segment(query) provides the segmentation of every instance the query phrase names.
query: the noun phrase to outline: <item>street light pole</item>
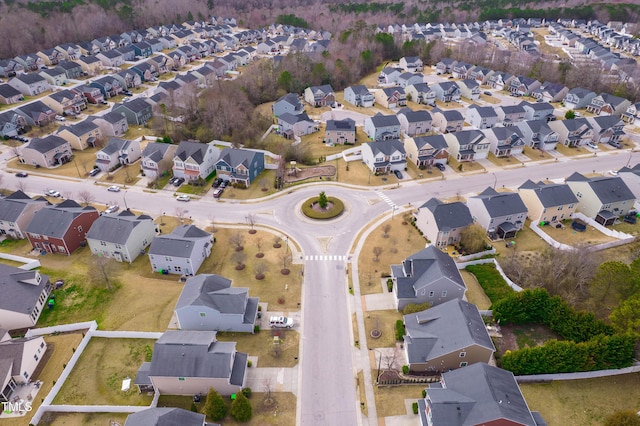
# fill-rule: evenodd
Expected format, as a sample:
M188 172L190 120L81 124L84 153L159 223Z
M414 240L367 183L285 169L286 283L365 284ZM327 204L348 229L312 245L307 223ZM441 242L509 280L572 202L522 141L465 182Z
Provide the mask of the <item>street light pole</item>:
M495 173L496 172L492 173L494 178L494 182L493 189L495 189L497 184L497 177Z
M128 191L124 191L123 198L124 203L126 211L127 209L128 211L128 208L126 200L126 195Z

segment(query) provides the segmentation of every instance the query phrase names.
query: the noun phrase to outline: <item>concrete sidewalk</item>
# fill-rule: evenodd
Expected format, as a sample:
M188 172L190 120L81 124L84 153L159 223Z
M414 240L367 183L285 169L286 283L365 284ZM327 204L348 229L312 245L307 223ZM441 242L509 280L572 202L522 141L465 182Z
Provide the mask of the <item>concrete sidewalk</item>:
M264 392L265 386L268 384L272 392L291 392L298 397L299 392L297 388L298 384L298 372L299 368L297 364L294 368L258 368L252 367L247 369L247 374L245 383L245 387L251 388L253 392ZM254 366L256 361L254 357L248 357L252 361Z

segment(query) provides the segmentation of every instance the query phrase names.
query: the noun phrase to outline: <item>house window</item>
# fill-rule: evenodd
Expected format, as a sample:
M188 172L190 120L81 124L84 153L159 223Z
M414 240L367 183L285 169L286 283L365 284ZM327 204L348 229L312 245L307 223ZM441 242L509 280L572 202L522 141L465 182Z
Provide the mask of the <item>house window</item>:
M442 291L441 296L442 298L443 296L443 298L447 296L447 291L445 290L446 291Z
M102 246L106 246L107 245L105 241L100 241L100 243Z
M574 204L571 204L567 207L570 209L574 208Z
M467 352L464 351L460 352L459 357L466 357L466 353Z
M43 341L40 346L40 348L44 348L45 344Z
M181 272L181 267L179 266L174 266L174 270L177 272Z
M431 298L434 297L434 291L430 291L429 293L429 297Z
M82 232L83 230L82 226L80 224L77 228L78 232Z
M62 246L58 246L58 251L61 253L65 253L65 248Z
M35 353L34 355L34 359L36 362L40 359L39 358Z
M28 376L28 372L25 371L23 374L24 378L27 379L28 379L29 375Z
M205 312L201 312L199 313L200 317L204 317L202 318L206 317L206 313Z
M559 211L563 209L563 206L560 206L556 209Z
M468 364L468 362L461 362L460 365L460 367L466 367Z

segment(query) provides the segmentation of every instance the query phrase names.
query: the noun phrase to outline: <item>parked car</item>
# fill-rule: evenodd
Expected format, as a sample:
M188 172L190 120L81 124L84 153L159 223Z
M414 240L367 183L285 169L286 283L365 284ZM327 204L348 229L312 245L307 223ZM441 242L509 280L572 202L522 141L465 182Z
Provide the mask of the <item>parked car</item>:
M177 201L190 201L190 196L187 194L181 194L176 197Z
M100 104L104 105L108 105L108 102L107 102L103 100L104 101L100 101Z
M110 186L106 189L110 192L120 192L120 187L116 185L111 185L113 186Z
M446 169L444 164L439 163L435 163L435 167L441 171L445 171L445 169Z
M597 143L593 142L590 142L586 145L590 148L595 149L593 150L597 150L599 149Z
M53 190L47 190L45 193L46 196L54 197L58 198L62 196L61 195L59 191Z
M110 205L104 212L105 214L109 214L117 212L119 210L119 206L117 205Z
M213 197L216 198L220 198L223 192L224 192L224 188L217 188L213 193Z
M169 179L168 183L170 184L174 184L174 182L179 178L177 177L173 177Z
M181 177L180 177L175 180L174 179L173 185L177 187L179 187L181 184L185 182L185 178Z
M616 170L609 170L608 173L609 174L613 176L618 176L618 171Z
M133 96L133 93L130 91L125 91L123 92L124 96L129 96L127 97Z
M484 91L484 94L487 96L492 96L492 92L488 91Z
M609 145L614 147L618 149L622 149L623 147L623 146L620 142L616 141L609 141L608 143Z
M66 118L62 116L58 115L56 115L55 118L56 122L57 121L63 122L66 121Z
M24 178L28 177L28 173L26 172L19 172L14 175L17 177Z
M398 179L401 180L403 177L402 173L398 170L394 170L393 172Z
M220 185L220 188L224 189L225 188L228 186L229 182L225 180L223 180Z
M223 180L222 178L216 178L213 183L212 187L215 188L217 188L222 184Z
M100 173L101 170L99 168L96 168L92 169L89 173L89 175L93 177Z
M294 322L292 318L290 318L282 316L271 316L270 319L269 324L271 328L291 328L294 326Z

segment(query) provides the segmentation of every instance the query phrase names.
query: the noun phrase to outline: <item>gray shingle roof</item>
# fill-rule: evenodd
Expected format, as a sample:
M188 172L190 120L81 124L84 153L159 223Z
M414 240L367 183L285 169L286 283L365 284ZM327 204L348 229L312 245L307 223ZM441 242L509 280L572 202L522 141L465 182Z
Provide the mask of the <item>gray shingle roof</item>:
M519 189L529 189L533 191L542 205L546 208L559 206L578 202L579 201L567 184L546 184L542 182L535 183L530 180L528 180L520 186Z
M444 203L436 198L432 198L425 203L419 208L425 208L432 212L438 229L441 231L446 231L465 227L473 223L473 219L466 204L460 202Z
M280 120L287 123L292 125L297 123L300 122L313 122L306 113L294 114L292 114L287 112L282 114L277 118Z
M40 274L41 279L40 284L36 285L23 281L30 278L24 276L25 272L33 277L39 272L35 271L27 271L8 265L0 264L0 292L3 296L0 299L0 309L23 314L27 314L31 313L45 287L49 284L49 276Z
M0 200L0 221L15 222L20 216L24 210L28 205L37 203L43 206L47 204L47 201L43 199L38 199L36 200L32 199L22 191L19 190Z
M377 114L369 118L375 127L381 127L400 126L400 123L396 115L382 115L381 113L377 113Z
M629 188L619 176L603 177L596 177L588 178L576 172L566 179L567 182L574 181L586 181L589 185L602 204L606 204L615 203L621 201L635 200L635 197Z
M59 204L47 206L36 212L33 218L26 227L25 231L34 234L44 235L55 238L62 238L65 234L75 218L86 213L97 212L95 208L91 206L82 207L73 200L66 200Z
M192 158L196 163L201 164L204 160L205 155L209 145L203 143L191 141L181 141L176 151L175 156L181 160L184 161L189 158Z
M146 146L141 155L144 158L148 158L153 161L157 163L163 159L166 152L171 146L170 144L154 142L149 142Z
M408 358L409 363L421 363L475 345L481 346L496 351L480 314L476 306L460 299L454 299L420 312L403 316L407 334L404 339L407 346Z
M74 124L67 126L61 126L56 133L59 134L62 130L67 130L74 135L79 137L84 135L99 128L97 124L92 121L88 120L84 120Z
M370 94L370 92L368 88L366 86L362 85L352 85L354 86L350 86L350 88L353 92L354 94L362 96L362 95L366 95Z
M139 98L134 98L129 101L119 105L121 107L125 107L135 113L139 113L151 108L151 104L148 103L144 98L138 97Z
M16 96L22 96L20 92L9 84L0 84L0 95L4 97L4 98L8 98Z
M1 377L16 376L22 376L24 347L25 343L40 338L39 336L29 338L23 338L7 340L0 343L0 361L6 361L4 362L0 362L0 373Z
M152 218L146 215L135 216L134 214L125 210L116 215L102 215L94 222L86 236L88 238L123 245L127 243L131 233L138 225L144 221L154 222Z
M55 149L64 145L68 145L67 141L58 136L53 135L49 135L41 139L39 138L35 138L31 140L27 147L35 150L43 154L47 153Z
M471 197L480 199L484 205L491 218L527 213L528 211L521 198L518 193L504 192L498 192L489 187L477 196Z
M180 257L186 258L190 256L195 246L195 241L205 238L210 240L212 235L192 225L183 225L176 227L172 233L156 236L150 246L148 253L155 255L162 255Z
M164 407L154 407L136 413L130 414L125 422L125 426L203 426L205 423L205 415L180 408Z
M428 145L432 147L437 150L443 149L447 149L448 147L446 140L443 135L433 135L429 136L425 136L415 137L413 139L418 149L419 150Z
M398 112L399 115L404 115L406 118L408 123L415 123L425 121L431 121L432 118L428 111L422 110L413 111L408 108L404 108Z
M403 154L405 153L404 145L400 141L396 139L390 140L385 140L368 143L364 143L369 146L375 158L377 153L382 153L388 156L392 154L397 151Z
M228 165L233 168L235 168L240 165L244 165L248 169L250 169L250 166L256 157L261 158L263 162L264 160L263 154L254 151L243 149L229 148L225 148L220 152L220 157L218 161L224 161Z

